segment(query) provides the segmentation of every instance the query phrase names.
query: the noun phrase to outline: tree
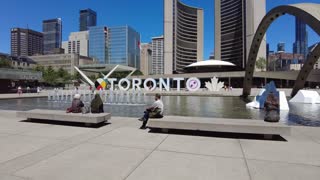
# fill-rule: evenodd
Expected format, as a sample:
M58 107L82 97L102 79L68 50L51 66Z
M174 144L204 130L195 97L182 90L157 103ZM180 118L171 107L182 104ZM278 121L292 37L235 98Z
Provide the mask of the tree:
M72 79L77 80L78 80L82 77L81 76L79 72L77 72L73 75Z
M118 71L120 72L116 72L112 73L111 77L114 78L120 79L123 78L127 77L131 72L129 71ZM140 71L140 70L137 70L131 75L135 76L139 76L144 74ZM108 72L105 73L108 74Z
M63 78L67 76L68 74L68 72L62 68L60 67L57 72L57 75L61 78Z
M49 66L48 68L47 66L47 70L46 68L43 74L43 78L44 82L50 85L53 85L54 86L58 84L58 73L56 72L55 71L52 67L53 66Z
M0 68L11 68L12 67L10 62L7 58L3 57L0 57Z
M136 70L133 74L135 76L142 76L143 74L140 70Z
M125 78L130 72L128 72L122 71L124 72L120 71L122 72L113 72L111 75L112 78L121 79L121 78ZM106 74L108 74L107 72Z
M265 70L266 66L266 59L262 57L259 57L257 61L256 62L256 68L261 70L261 71Z
M89 79L94 82L98 79L96 76L96 75L91 75L90 74Z
M45 68L44 67L40 65L36 65L36 67L34 67L34 70L37 71L44 73L45 72Z

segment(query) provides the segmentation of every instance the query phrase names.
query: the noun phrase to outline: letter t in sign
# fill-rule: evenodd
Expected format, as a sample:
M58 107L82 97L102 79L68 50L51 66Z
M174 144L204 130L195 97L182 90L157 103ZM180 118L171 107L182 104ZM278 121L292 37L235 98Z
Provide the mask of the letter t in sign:
M180 85L182 80L183 82L184 78L173 78L173 81L177 81L177 91L180 91L181 90L181 86Z

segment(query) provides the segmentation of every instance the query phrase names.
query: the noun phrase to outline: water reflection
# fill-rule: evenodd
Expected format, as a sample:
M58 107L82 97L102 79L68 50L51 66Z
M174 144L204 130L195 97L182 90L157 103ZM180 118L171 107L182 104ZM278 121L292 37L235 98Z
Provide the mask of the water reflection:
M253 109L247 109L245 105L246 103L238 97L208 97L186 96L166 96L162 98L165 106L165 115L172 115L204 117L232 118L241 119L254 119L263 120L265 114L263 110ZM310 126L320 126L320 104L289 104L290 107L290 111L282 111L280 114L281 121L290 124L296 124ZM17 110L44 109L49 109L64 110L71 105L68 103L62 103L48 102L46 98L33 98L31 99L22 99L0 100L0 109ZM104 107L106 112L111 112L113 116L140 117L146 107L145 106L125 105L105 105ZM152 103L155 97L148 96L147 99L148 104Z

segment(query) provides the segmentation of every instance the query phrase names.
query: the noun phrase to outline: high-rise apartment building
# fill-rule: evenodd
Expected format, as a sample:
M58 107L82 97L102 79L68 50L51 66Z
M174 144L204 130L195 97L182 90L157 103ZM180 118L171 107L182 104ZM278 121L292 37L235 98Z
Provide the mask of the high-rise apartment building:
M293 45L293 53L298 54L303 54L306 60L308 53L308 34L306 28L306 23L301 20L302 19L296 18L295 23L295 41Z
M98 25L97 24L97 13L94 11L90 9L82 9L84 10L80 10L79 27L80 25L79 30L81 31L85 31L89 30L89 27L94 26Z
M277 45L277 52L285 52L285 43L283 42L279 42Z
M164 0L164 57L165 61L164 64L165 68L164 70L164 74L181 73L183 72L185 67L195 62L203 60L203 9L198 8L189 6L183 3L179 0Z
M12 28L11 31L11 54L14 56L30 56L43 53L43 34L39 32L29 29L16 28Z
M152 44L150 43L143 43L141 44L140 57L140 70L144 75L148 75L151 74L152 70Z
M44 44L44 54L54 54L56 51L56 49L61 48L62 40L62 22L60 18L55 18L57 19L44 20L43 23Z
M256 31L261 21L266 13L266 4L265 0L215 0L215 59L218 59L230 62L235 64L238 69L245 69L247 60L253 39ZM258 53L258 58L261 57L266 58L266 39L264 38L261 43L260 49Z
M69 37L69 41L65 42L62 43L62 47L65 51L65 54L75 53L80 55L83 56L88 56L89 52L89 32L87 31L83 31L79 32L72 32Z
M132 28L128 26L119 26L117 27L112 27L108 28L108 55L109 63L112 64L119 64L137 68L138 69L140 69L140 34Z
M164 48L164 40L163 36L159 37L156 37L152 38L152 72L150 73L155 74L164 74L164 52L163 54Z
M89 57L91 57L98 61L101 64L109 64L108 53L108 46L107 48L108 40L108 36L107 38L108 32L108 28L103 26L100 27L98 26L94 27L89 27Z

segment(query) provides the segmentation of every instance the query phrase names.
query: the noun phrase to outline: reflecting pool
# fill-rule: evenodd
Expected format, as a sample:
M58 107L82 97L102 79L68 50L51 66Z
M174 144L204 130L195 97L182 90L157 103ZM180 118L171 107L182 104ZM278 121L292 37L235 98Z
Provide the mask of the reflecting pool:
M210 97L188 96L164 96L162 98L165 108L165 115L189 116L202 117L230 118L243 119L256 119L263 120L265 114L263 110L253 109L247 109L243 100L238 97ZM283 122L294 125L294 124L310 126L320 126L320 104L290 104L290 111L282 111L280 115ZM19 110L42 109L49 109L64 110L71 105L69 103L48 101L48 98L32 98L30 99L20 99L0 100L0 109L7 110ZM146 105L122 104L114 104L110 105L106 104L104 108L106 112L111 112L113 116L134 117L141 117ZM151 104L153 101L153 96L147 96L146 99L147 104Z

